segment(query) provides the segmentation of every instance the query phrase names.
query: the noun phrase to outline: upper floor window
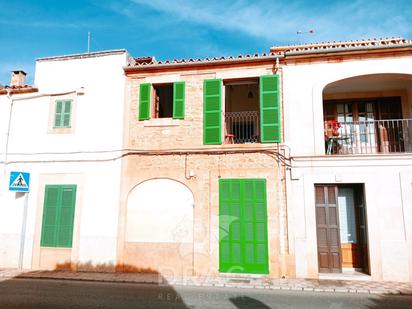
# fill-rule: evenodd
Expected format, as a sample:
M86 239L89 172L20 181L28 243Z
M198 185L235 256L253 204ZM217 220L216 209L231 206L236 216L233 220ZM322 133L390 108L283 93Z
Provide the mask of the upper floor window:
M70 128L71 126L71 121L72 101L70 100L57 100L55 105L54 124L54 128Z
M173 114L173 84L165 84L163 85L154 85L153 88L154 97L153 112L154 118L172 118Z
M358 98L339 100L326 100L323 105L324 115L324 124L325 146L326 154L364 154L384 152L410 152L412 147L411 136L409 128L412 122L410 119L403 119L401 97L380 97L378 98Z
M139 106L139 120L147 120L151 118L165 118L184 119L185 109L185 82L177 82L170 84L154 84L146 83L140 85Z
M280 88L279 75L267 75L245 80L232 80L210 79L204 80L204 98L203 103L204 119L204 144L209 145L213 145L222 144L222 135L224 138L225 143L234 143L238 144L262 142L263 143L281 143ZM222 115L226 118L222 124ZM223 101L224 103L225 112L223 114Z
M225 96L224 131L224 139L225 143L232 143L239 144L260 142L260 122L259 118L260 114L259 95L259 79L255 78L256 79L242 80L244 79L223 81Z

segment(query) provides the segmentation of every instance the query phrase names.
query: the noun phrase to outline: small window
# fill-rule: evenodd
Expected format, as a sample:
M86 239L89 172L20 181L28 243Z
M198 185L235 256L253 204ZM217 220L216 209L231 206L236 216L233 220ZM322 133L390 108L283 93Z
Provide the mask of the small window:
M153 85L154 93L154 118L172 118L173 114L173 84L163 84L161 85Z
M71 119L72 101L70 100L57 100L56 103L55 108L54 127L57 128L70 128L71 126Z
M168 84L154 84L146 83L140 84L139 107L139 111L138 120L148 120L151 118L163 118L184 119L185 115L185 81L180 81Z

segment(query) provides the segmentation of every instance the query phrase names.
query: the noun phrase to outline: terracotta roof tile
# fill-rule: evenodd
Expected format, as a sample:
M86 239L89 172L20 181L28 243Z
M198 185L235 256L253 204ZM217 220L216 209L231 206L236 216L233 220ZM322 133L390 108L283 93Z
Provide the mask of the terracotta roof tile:
M157 67L196 64L211 64L232 62L241 61L265 59L287 56L291 54L309 53L338 52L344 51L368 49L372 48L376 49L385 48L394 48L412 45L412 40L397 37L395 38L390 38L372 39L352 41L340 41L313 43L296 45L276 46L272 46L269 53L240 55L236 56L226 56L198 59L191 58L187 59L176 59L172 60L158 61L153 57L146 57L134 58L134 62L129 63L128 68Z
M161 66L181 65L190 64L199 64L216 63L231 62L247 60L255 60L272 58L277 56L281 56L281 53L275 52L270 52L270 53L238 55L239 56L227 56L213 57L201 58L177 59L161 61L157 61L154 57L150 57L136 58L134 63L129 64L129 67L138 67ZM151 58L151 61L142 61L139 59L147 59Z
M318 51L321 52L331 52L339 50L362 49L375 48L379 48L396 47L410 45L412 44L412 40L408 40L403 38L381 38L379 39L373 39L350 41L336 41L330 42L312 43L297 45L275 46L271 47L271 52L297 53L314 52Z
M0 95L7 94L8 88L9 90L10 88L11 94L25 93L36 92L39 90L35 87L30 85L16 86L15 85L11 86L3 85L5 86L0 85Z

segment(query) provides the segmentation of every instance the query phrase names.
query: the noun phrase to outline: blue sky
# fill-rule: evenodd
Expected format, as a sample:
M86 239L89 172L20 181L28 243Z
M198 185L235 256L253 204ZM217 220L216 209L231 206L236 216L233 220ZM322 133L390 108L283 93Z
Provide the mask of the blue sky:
M308 1L282 0L277 1L257 0L251 1L239 0L235 1L215 0L202 1L188 0L93 0L86 1L30 0L0 0L0 84L9 84L11 69L24 69L29 75L29 83L33 80L35 59L40 57L60 55L83 52L87 52L87 31L92 33L91 51L126 48L134 57L152 55L159 59L203 57L267 52L272 45L292 44L319 41L328 41L400 36L412 39L412 5L409 0ZM314 35L295 33L299 30L305 31L315 29Z

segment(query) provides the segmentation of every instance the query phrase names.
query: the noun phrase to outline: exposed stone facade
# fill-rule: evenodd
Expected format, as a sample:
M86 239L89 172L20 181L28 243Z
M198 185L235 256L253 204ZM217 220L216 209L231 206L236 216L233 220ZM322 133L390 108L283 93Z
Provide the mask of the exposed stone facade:
M219 275L219 178L262 178L267 180L268 245L269 249L269 272L270 277L294 276L293 257L288 258L285 250L287 222L287 214L285 202L285 169L283 164L277 160L278 144L237 144L203 145L203 80L215 78L231 79L273 74L273 64L259 65L247 66L216 68L204 68L200 70L182 70L178 72L153 72L145 74L129 74L126 89L125 148L143 153L126 156L123 160L119 230L118 265L130 265L139 269L149 269L165 273L170 272L181 275ZM192 247L184 244L129 243L125 241L125 227L127 215L127 203L128 195L135 186L147 180L156 178L169 178L180 182L190 189L194 197L194 239ZM138 121L139 101L139 84L144 83L170 83L177 81L186 81L185 120L165 118Z

